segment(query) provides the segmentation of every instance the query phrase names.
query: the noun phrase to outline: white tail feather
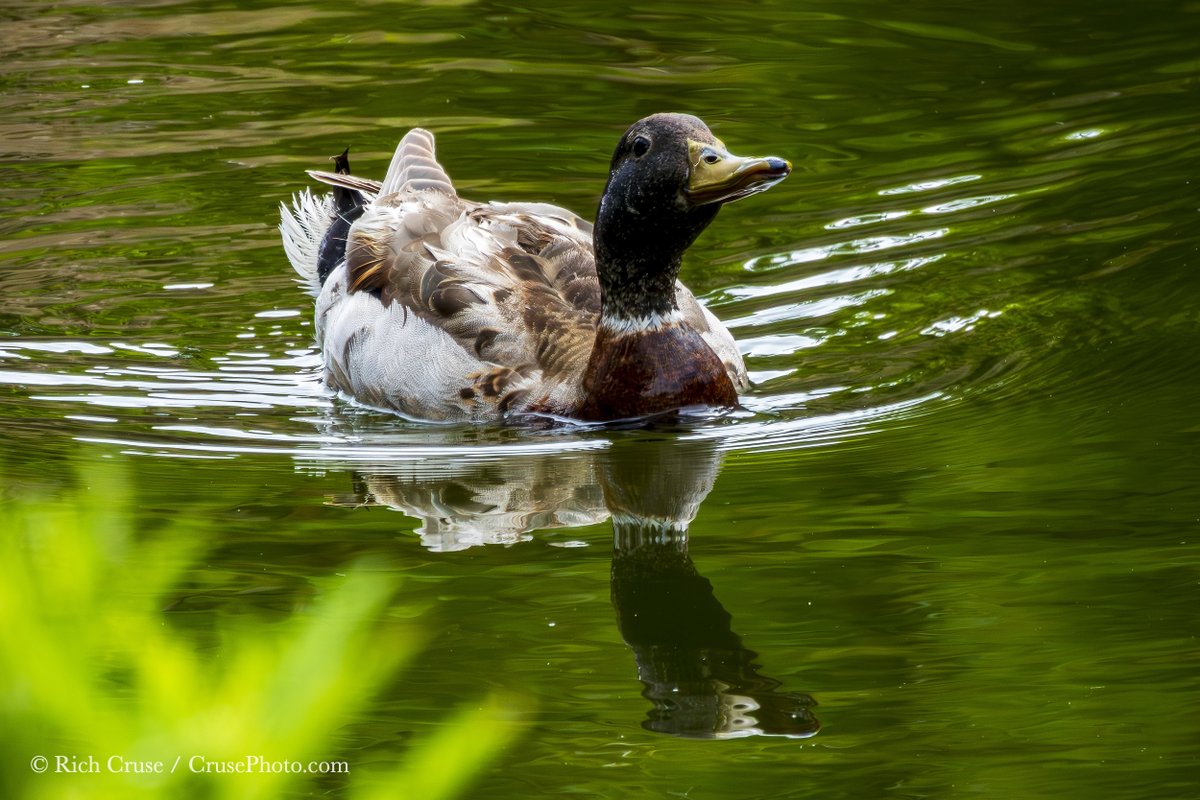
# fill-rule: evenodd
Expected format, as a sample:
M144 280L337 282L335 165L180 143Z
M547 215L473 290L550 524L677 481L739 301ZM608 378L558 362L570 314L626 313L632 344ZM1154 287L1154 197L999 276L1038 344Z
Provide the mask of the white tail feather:
M284 203L280 204L281 220L279 228L285 252L292 266L310 294L317 295L321 289L317 274L317 267L320 245L334 218L334 203L331 193L317 197L306 189L293 195L293 202L290 208Z

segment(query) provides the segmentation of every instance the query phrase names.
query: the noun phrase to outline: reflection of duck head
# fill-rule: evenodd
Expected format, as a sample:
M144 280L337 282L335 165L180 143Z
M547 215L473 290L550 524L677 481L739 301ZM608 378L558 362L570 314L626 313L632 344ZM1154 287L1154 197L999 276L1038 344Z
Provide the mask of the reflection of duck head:
M457 461L441 467L422 460L402 469L394 464L360 472L354 497L338 499L347 505L385 504L419 520L422 542L432 550L460 550L476 544L513 543L530 539L532 531L597 523L611 513L614 531L611 594L622 635L634 653L645 696L654 705L644 726L653 731L702 738L728 738L758 734L800 738L814 735L820 727L810 710L816 701L804 693L778 692L779 682L759 674L755 653L743 646L709 581L699 574L688 552L688 529L719 474L721 455L711 442L636 434L614 437L612 446L535 456L525 454L502 460Z
M612 565L612 596L622 636L634 651L644 694L655 705L644 725L649 730L701 738L730 738L760 734L800 738L814 735L820 727L810 709L816 702L806 694L776 692L780 682L758 674L757 654L745 647L731 627L732 618L714 595L712 584L698 572L688 552L688 528L718 474L719 455L706 444L675 441L664 447L637 443L612 449L605 466L603 485L614 525L614 553Z

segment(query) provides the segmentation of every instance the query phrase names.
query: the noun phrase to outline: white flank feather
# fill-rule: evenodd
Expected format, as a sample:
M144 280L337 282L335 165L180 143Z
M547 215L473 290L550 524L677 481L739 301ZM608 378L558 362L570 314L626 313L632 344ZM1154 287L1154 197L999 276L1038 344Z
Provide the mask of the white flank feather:
M316 317L328 384L369 406L397 411L413 419L450 421L461 420L482 421L492 417L488 408L474 412L457 401L461 389L470 385L473 376L482 364L449 334L396 303L385 308L371 293L345 293L346 271L344 265L336 268L326 281L317 302ZM528 379L533 386L540 374Z

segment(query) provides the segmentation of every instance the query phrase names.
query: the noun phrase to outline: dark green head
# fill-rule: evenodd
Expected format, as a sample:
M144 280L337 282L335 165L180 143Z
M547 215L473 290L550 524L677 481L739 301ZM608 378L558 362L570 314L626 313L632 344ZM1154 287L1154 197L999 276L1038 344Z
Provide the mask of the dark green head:
M667 312L675 308L674 285L684 252L715 217L721 205L770 188L791 173L791 163L777 157L743 158L732 155L699 118L681 114L656 114L638 121L624 133L613 155L609 178L597 215L594 234L597 261L606 315L628 317Z

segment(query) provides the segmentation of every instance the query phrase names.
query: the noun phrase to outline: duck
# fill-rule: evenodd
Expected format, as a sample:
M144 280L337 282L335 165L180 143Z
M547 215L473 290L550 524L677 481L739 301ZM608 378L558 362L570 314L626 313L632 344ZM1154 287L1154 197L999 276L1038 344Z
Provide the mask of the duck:
M678 280L684 254L724 205L769 189L789 175L793 165L782 157L735 157L701 119L688 114L658 113L634 122L618 140L594 223L552 203L481 201L462 199L436 156L434 134L417 127L403 135L382 182L351 175L347 151L335 158L334 172L309 170L310 177L333 188L323 196L305 188L281 205L280 233L289 262L315 300L314 326L327 387L360 403L416 420L440 422L508 422L537 416L596 423L633 419L695 408L733 409L750 380L731 332Z

